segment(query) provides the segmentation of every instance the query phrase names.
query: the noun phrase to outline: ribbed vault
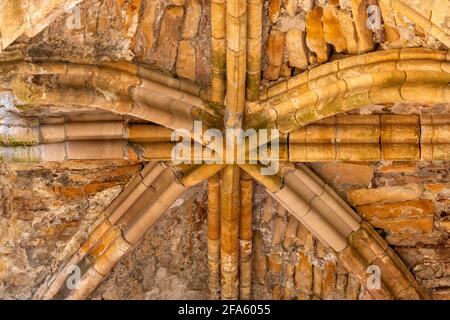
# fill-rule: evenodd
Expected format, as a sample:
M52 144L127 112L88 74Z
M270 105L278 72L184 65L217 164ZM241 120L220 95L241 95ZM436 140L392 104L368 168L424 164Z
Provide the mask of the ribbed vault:
M324 63L269 87L260 93L261 61L262 3L258 1L228 0L211 2L211 24L212 78L209 93L188 81L174 78L140 65L124 62L99 63L95 65L66 61L24 61L21 57L0 62L0 92L12 97L16 106L75 106L95 108L130 117L130 121L48 124L33 127L7 126L2 130L0 156L3 162L31 162L100 159L137 159L148 162L101 216L89 236L72 257L44 282L33 298L40 299L83 299L88 297L118 263L187 188L208 180L208 267L210 272L209 293L212 299L247 299L251 298L252 211L254 180L261 184L274 199L320 240L321 244L336 255L348 271L366 287L368 266L377 265L381 270L381 288L366 288L372 297L379 299L426 299L430 297L384 239L366 222L325 182L302 164L294 166L296 162L348 160L355 161L382 160L450 160L448 122L410 116L349 116L342 113L369 105L408 102L430 105L450 102L450 52L419 48L397 49L364 53L372 49L362 48L358 54ZM203 120L204 129L277 128L283 133L280 159L284 165L277 175L265 176L260 174L261 164L221 164L175 165L170 162L171 130L185 129L192 134L193 144L203 144L193 133L195 120ZM386 1L386 5L414 20L447 46L449 34L400 1ZM77 288L69 288L66 282L74 265L81 269L81 280ZM17 36L8 36L7 45ZM357 27L359 38L364 37Z

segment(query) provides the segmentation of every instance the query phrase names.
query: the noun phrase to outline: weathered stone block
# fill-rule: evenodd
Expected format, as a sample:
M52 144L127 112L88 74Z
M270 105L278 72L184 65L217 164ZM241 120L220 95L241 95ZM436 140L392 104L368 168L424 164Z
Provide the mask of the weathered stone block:
M416 172L417 168L417 164L414 162L397 162L399 163L395 163L384 165L379 169L381 173L387 173L385 174L392 173L412 173Z
M327 163L320 163L312 165L314 169L318 172L320 176L327 180L333 182L331 183L342 185L342 184L359 185L368 185L370 184L374 174L374 170L372 166L364 164L360 164L340 162L331 162Z
M269 35L268 43L266 52L268 65L264 72L264 78L271 80L275 80L279 78L281 68L284 54L285 34L284 32L274 29L272 29Z
M306 34L307 32L306 41L307 45L311 51L316 54L318 63L323 63L327 61L329 52L328 46L325 40L322 21L323 11L322 7L316 7L309 12L306 17Z
M156 57L156 62L159 67L169 70L171 70L175 63L177 52L179 35L179 31L181 27L182 22L184 13L184 8L180 6L171 6L166 9L161 23L161 27L159 35L157 44Z
M299 29L295 28L292 28L287 31L286 36L286 45L288 56L289 65L297 68L301 70L305 69L308 65L307 53L308 51L305 40L305 33Z
M182 37L184 39L190 39L196 36L199 27L200 21L202 14L202 0L188 0L187 3L186 14L183 26L183 30Z
M196 80L196 72L197 68L196 57L196 52L194 48L189 40L184 40L179 42L178 49L178 53L176 63L176 71L178 76L192 80Z
M290 17L294 17L296 13L297 7L297 0L284 0L283 3L284 8L286 12L287 12Z
M348 195L349 199L353 204L357 205L361 205L381 202L382 203L392 203L405 201L412 200L416 199L420 197L423 191L422 187L418 185L407 185L403 186L392 186L382 187L370 189L362 189L352 190L348 191Z

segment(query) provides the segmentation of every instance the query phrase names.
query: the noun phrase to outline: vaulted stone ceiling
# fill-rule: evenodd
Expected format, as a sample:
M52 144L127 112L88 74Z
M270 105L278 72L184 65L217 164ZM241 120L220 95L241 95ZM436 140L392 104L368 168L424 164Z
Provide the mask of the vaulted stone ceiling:
M31 299L137 298L156 299L187 298L236 299L449 299L449 276L450 102L449 80L450 10L448 0L349 0L339 1L281 0L37 1L0 1L0 84L1 168L0 181L0 298ZM278 175L262 176L259 165L175 165L171 163L172 129L187 129L195 140L193 120L203 120L204 128L277 128L282 132L280 150L281 169ZM381 288L370 287L370 267L381 269ZM72 288L74 266L81 271L80 283Z

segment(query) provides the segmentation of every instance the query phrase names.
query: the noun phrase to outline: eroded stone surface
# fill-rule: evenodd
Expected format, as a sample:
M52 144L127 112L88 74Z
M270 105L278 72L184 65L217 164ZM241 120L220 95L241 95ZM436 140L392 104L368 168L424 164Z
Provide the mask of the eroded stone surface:
M189 40L179 42L177 59L176 62L176 71L179 76L185 78L192 80L196 80L197 62L197 57L195 49Z
M92 224L111 201L116 197L123 187L141 168L140 164L121 162L97 162L87 163L74 162L70 164L57 165L0 165L0 197L1 201L0 212L0 294L1 299L29 299L41 282L76 250L91 228Z
M112 273L91 296L94 299L207 299L207 281L208 275L206 241L206 209L204 205L206 198L204 185L191 190L177 201L174 208L168 211L146 234L137 246L117 265Z

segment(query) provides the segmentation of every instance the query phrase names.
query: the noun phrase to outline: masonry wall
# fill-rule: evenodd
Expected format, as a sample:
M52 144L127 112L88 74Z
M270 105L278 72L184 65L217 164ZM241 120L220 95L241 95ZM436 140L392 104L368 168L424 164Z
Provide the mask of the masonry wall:
M47 57L65 59L75 59L79 61L94 62L98 59L108 60L137 61L154 66L167 73L195 81L206 86L209 82L210 36L209 1L197 0L137 0L121 2L110 0L99 1L95 0L85 0L76 9L60 16L39 34L30 41L23 37L18 40L15 47L25 51L29 55L35 57Z
M449 225L448 221L449 205L449 173L450 167L448 162L417 162L411 163L379 162L371 164L345 163L313 164L312 168L318 172L337 188L355 207L365 220L369 221L386 239L422 283L429 289L435 299L449 299L448 282L450 278L448 267L448 254L450 249L448 239Z
M92 299L207 299L207 281L208 277L206 247L206 229L205 186L197 188L197 194L184 200L181 206L162 217L154 227L149 231L141 242L114 270L93 294ZM269 198L266 192L258 185L254 199L253 232L254 230L252 266L252 299L370 299L361 287L357 280L341 267L333 254L325 249L314 236Z
M94 162L32 165L0 165L0 299L29 299L42 281L48 276L75 251L91 229L92 224L105 208L120 192L125 184L142 168L141 164L129 162Z

